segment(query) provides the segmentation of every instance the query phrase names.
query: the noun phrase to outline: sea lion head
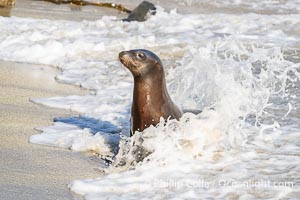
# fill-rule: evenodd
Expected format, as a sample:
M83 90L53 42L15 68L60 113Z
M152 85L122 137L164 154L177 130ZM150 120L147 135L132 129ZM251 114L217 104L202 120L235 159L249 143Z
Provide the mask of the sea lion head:
M135 49L133 50L127 51L123 51L119 53L119 58L121 62L124 66L130 70L134 77L141 77L145 76L150 73L154 70L163 70L161 61L158 56L153 53L150 51L142 49Z

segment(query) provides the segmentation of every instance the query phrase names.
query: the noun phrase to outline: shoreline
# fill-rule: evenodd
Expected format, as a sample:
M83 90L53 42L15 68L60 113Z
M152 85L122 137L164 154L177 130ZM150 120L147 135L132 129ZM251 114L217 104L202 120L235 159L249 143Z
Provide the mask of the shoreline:
M0 61L0 76L2 81L0 85L2 92L0 99L0 142L1 152L0 156L1 162L6 164L0 166L0 175L2 178L0 181L1 192L0 193L0 199L41 199L45 200L49 199L74 199L68 188L68 184L75 179L90 178L99 176L100 172L95 170L97 163L87 156L64 149L32 144L28 142L30 136L38 133L35 128L41 126L46 126L51 124L54 117L65 116L73 116L78 114L68 110L51 108L33 103L28 99L33 98L44 98L54 96L58 96L75 94L80 95L86 94L88 92L76 87L55 82L54 75L59 71L48 66L19 63L4 61Z

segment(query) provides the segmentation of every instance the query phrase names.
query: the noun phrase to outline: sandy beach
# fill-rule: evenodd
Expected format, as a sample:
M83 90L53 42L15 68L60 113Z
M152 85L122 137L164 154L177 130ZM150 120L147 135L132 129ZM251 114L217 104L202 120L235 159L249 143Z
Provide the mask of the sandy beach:
M50 125L54 117L72 115L76 115L76 113L72 113L67 110L54 109L37 105L29 101L30 98L40 98L54 96L61 96L73 94L84 94L88 92L72 86L55 83L54 77L59 71L51 67L0 61L1 90L0 105L0 157L1 161L0 170L0 199L4 200L13 199L70 199L72 198L67 186L70 181L77 178L85 178L94 177L99 173L95 170L96 164L87 157L77 153L73 153L68 150L37 145L28 143L28 139L32 134L36 134L35 127Z

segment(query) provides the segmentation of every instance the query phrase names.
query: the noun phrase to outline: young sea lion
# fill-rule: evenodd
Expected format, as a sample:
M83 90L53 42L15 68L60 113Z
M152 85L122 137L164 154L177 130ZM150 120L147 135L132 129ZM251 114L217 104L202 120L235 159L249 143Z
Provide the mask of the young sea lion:
M179 120L182 115L181 111L173 102L168 93L166 85L164 69L161 61L158 56L151 52L147 50L141 49L135 49L137 50L124 51L119 54L119 58L121 62L125 67L129 69L132 74L134 78L134 86L132 107L131 114L131 136L137 131L142 131L151 125L157 125L160 121L160 117L162 117L166 120L170 118Z

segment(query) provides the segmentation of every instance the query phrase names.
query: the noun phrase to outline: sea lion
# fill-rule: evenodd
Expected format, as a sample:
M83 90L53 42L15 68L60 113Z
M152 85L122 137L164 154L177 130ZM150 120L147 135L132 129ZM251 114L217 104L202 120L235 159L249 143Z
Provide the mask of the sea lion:
M136 50L124 51L119 54L119 59L124 66L131 72L134 78L134 83L133 98L131 114L131 136L137 131L142 131L151 125L156 125L160 122L160 118L163 117L165 120L170 119L175 119L179 120L182 115L182 111L177 107L170 97L168 93L166 85L164 69L161 61L159 57L153 53L147 50L141 49L134 49Z
M145 1L144 1L141 3L133 10L131 12L126 19L123 19L123 21L129 21L127 22L136 21L141 22L146 21L149 16L157 14L156 13L156 9L155 5L149 2Z

